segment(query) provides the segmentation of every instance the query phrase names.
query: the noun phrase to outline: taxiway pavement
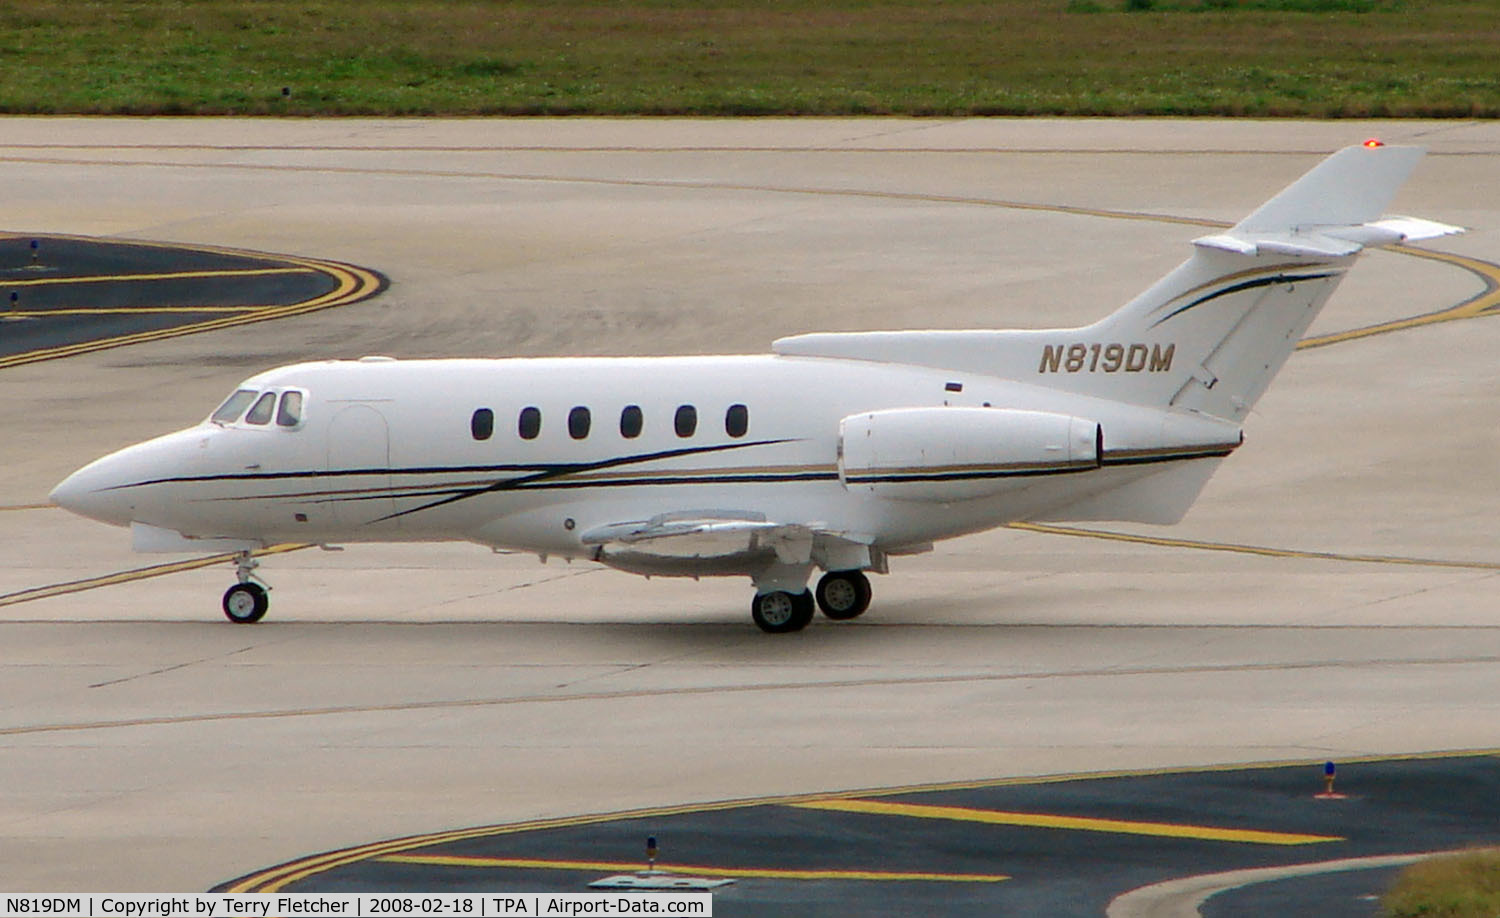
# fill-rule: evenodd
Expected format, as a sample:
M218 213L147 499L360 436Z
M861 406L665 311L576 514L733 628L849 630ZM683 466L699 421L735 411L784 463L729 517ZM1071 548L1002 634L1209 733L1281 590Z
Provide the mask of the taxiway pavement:
M1452 309L1489 290L1500 255L1500 123L941 120L604 120L316 121L5 119L0 164L7 190L4 229L226 246L363 264L391 278L381 297L339 309L0 370L0 837L0 885L10 890L195 890L314 852L453 827L747 797L1007 776L1500 747L1500 623L1496 622L1500 318L1468 318L1351 340L1295 354L1247 425L1247 443L1221 470L1183 525L1112 529L1185 540L1174 546L1010 530L960 540L893 566L865 619L775 639L749 624L747 583L654 580L458 545L303 550L268 560L272 612L260 626L232 627L216 611L229 567L96 580L166 559L131 555L126 534L43 506L50 486L95 456L200 419L245 375L309 357L759 352L776 336L810 330L1064 325L1100 317L1180 261L1199 228L1160 218L1234 221L1332 149L1373 135L1432 147L1394 209L1475 228L1428 246L1478 265L1377 252L1355 269L1313 330L1318 335ZM1287 551L1271 557L1195 546L1192 542Z
M1431 851L1494 844L1500 836L1500 758L1484 755L1346 762L1330 792L1322 764L1083 775L1067 778L1013 778L833 795L807 795L727 804L649 809L597 818L565 818L451 831L312 855L232 881L220 889L232 892L312 892L436 890L446 892L584 891L597 882L640 881L643 871L729 882L714 889L715 915L1041 915L1057 918L1196 918L1200 907L1213 918L1303 915L1373 918L1376 900L1398 869ZM1206 885L1182 896L1184 864ZM658 844L651 869L643 862L649 838Z

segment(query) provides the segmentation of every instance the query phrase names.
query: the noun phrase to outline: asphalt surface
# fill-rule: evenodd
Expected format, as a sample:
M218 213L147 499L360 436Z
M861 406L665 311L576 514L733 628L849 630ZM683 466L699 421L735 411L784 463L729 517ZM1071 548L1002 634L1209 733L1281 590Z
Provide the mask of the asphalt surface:
M36 360L279 317L329 305L344 305L381 292L386 280L374 272L317 260L188 245L49 235L10 235L0 239L0 366L11 366ZM344 288L352 277L357 283L352 290Z
M1500 757L1483 755L1345 763L1334 787L1345 799L1317 799L1324 787L1322 764L994 782L915 790L870 792L575 820L569 825L500 826L462 831L463 839L446 841L443 833L347 852L344 856L316 855L215 887L215 891L581 892L602 876L644 868L645 839L658 839L661 868L683 875L736 878L734 884L714 890L715 915L1011 915L1100 916L1113 898L1132 889L1187 875L1500 843ZM1249 885L1211 897L1204 918L1300 914L1372 917L1395 870L1361 870Z
M1266 916L1316 915L1320 918L1377 918L1381 913L1379 899L1400 874L1400 867L1336 872L1310 877L1297 877L1248 885L1210 897L1199 909L1203 918L1259 918Z

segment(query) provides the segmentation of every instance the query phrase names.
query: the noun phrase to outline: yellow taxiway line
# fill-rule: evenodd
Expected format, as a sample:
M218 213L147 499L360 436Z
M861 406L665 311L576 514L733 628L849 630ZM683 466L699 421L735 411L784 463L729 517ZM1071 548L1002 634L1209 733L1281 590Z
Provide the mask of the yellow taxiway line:
M1255 768L1305 766L1319 763L1301 759L1169 768L1104 770L1080 773L1014 777L873 788L834 793L777 796L647 808L606 813L544 819L444 831L387 840L311 855L261 870L232 883L226 893L277 892L296 882L350 864L390 857L441 844L545 830L604 824L629 820L707 813L769 805L790 805L931 792L1056 784L1102 779L1231 772ZM1352 757L1342 761L1347 764L1426 760L1486 755L1500 756L1500 748ZM639 869L639 862L628 869Z
M234 165L227 168L238 168L386 175L754 191L781 194L857 197L933 202L1063 214L1109 219L1169 223L1216 228L1229 225L1221 221L1091 207L964 196L866 189L845 189L664 180L616 179L517 173L473 173L444 170L428 170ZM358 301L382 289L375 272L339 263L205 246L176 246L208 252L269 257L334 276L340 287L333 294L290 307L259 310L217 320L0 358L1 368L101 349L282 317ZM1470 257L1399 245L1390 248L1402 254L1444 262L1473 273L1487 286L1484 292L1460 304L1431 313L1303 339L1298 349L1309 349L1422 326L1495 314L1500 306L1500 266ZM77 160L77 164L116 166L152 166L225 168L220 164ZM73 160L0 156L0 160L68 164ZM128 244L170 246L129 240Z
M912 818L948 820L994 825L1041 828L1271 845L1300 845L1344 841L1343 837L1265 831L1170 823L1146 822L1033 813L986 810L962 807L927 805L843 798L788 804L796 808Z
M1001 874L980 874L880 871L849 869L822 869L808 870L761 868L745 868L699 865L658 864L657 869L679 874L712 877L799 880L914 881L941 882L1000 882L1012 878ZM640 862L583 861L461 856L392 854L373 858L379 862L456 867L634 873L642 868Z
M0 607L41 599L64 595L91 589L152 578L185 571L200 569L226 563L236 556L232 553L223 553L184 561L165 563L99 576L18 591L0 596ZM255 552L256 557L299 550L311 547L311 543L283 543Z
M1298 343L1297 350L1312 349L1378 335L1439 323L1494 315L1500 304L1500 265L1465 256L1404 245L1389 247L1400 254L1437 261L1464 269L1477 276L1485 285L1485 290L1473 297L1456 305L1427 314L1393 320L1369 326L1306 338Z
M121 282L196 279L226 277L257 276L299 273L314 273L314 269L307 266L248 269L225 269L146 273L134 273L103 275L59 276L5 281L0 286L7 288ZM181 246L192 251L193 246Z
M1106 530L1026 522L1006 524L1009 529L1039 534L1058 535L1161 547L1253 555L1261 557L1485 571L1500 571L1500 562L1468 561L1275 548L1268 546L1150 536ZM212 566L228 560L231 555L217 555L206 558L150 566L97 577L23 590L0 596L0 607L18 603ZM0 506L0 511L35 510L52 509L51 504ZM304 544L274 546L264 553L274 553L308 547Z
M68 316L110 315L200 314L237 314L278 307L263 305L246 305L242 306L159 306L92 308L82 307L67 307L55 309L29 310L7 310L0 313L0 320L20 318L44 318Z
M1413 557L1358 554L1286 549L1235 543L1204 541L1140 535L1115 531L1027 522L1008 523L1006 528L1036 533L1080 537L1165 547L1247 554L1268 557L1334 561L1341 562L1433 567L1491 571L1500 571L1500 562L1459 561Z
M281 262L286 267L266 270L282 273L312 272L325 274L333 280L335 288L324 294L302 302L277 306L248 305L223 316L173 327L81 342L0 357L0 369L129 345L275 319L354 303L380 292L385 283L378 273L353 265L298 256L280 255L214 246L146 242L135 240L119 240L123 245L228 255ZM172 277L203 276L197 272L179 272ZM120 275L118 280L139 279L145 275ZM89 237L73 236L53 237L98 241ZM194 312L206 312L211 310L188 310Z

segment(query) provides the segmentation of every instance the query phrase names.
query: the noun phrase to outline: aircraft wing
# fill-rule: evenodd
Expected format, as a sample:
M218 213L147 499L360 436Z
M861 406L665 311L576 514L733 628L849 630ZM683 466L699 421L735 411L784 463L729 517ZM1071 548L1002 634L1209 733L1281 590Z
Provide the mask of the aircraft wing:
M596 546L606 554L627 553L674 559L730 558L775 552L778 560L787 564L808 563L816 547L820 556L833 552L851 552L862 555L867 565L870 538L832 530L825 524L816 522L790 523L768 520L761 514L726 511L664 513L648 520L614 523L590 529L580 536L584 544Z

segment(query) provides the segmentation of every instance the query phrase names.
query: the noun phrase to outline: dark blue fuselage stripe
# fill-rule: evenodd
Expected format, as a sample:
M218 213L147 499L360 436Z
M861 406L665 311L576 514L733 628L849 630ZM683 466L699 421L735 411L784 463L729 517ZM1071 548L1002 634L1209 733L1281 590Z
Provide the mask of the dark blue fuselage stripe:
M258 472L168 477L115 486L107 490L119 490L158 484L229 481L262 481L382 475L391 476L405 476L423 474L478 474L502 472L519 472L527 476L570 473L595 470L657 460L791 442L793 438L777 439L691 447L622 456L590 462L513 464L473 466L451 466L290 471L286 472Z
M1154 328L1170 319L1211 300L1245 290L1285 283L1296 283L1302 281L1323 279L1338 276L1343 272L1324 272L1315 274L1299 275L1278 274L1271 277L1242 282L1200 297L1181 307L1152 323L1150 327Z

